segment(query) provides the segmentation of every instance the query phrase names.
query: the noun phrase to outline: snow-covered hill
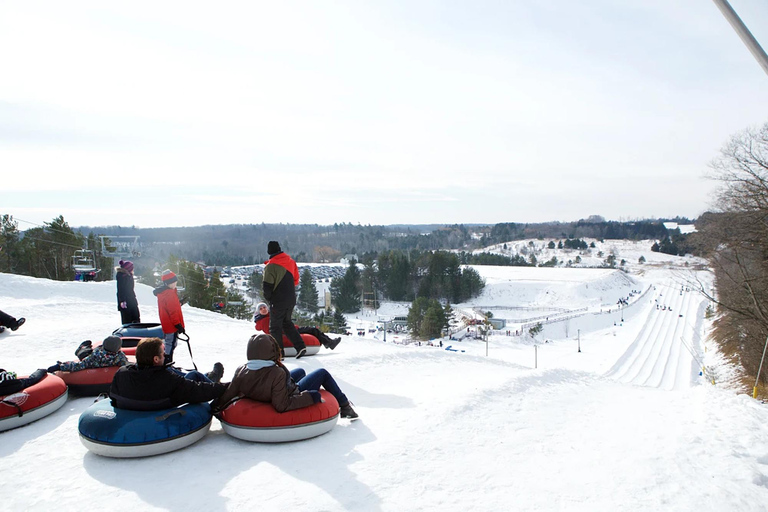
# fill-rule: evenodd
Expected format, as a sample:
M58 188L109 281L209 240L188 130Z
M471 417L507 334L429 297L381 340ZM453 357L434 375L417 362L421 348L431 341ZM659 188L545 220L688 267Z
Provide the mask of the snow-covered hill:
M362 417L356 422L341 421L330 433L307 441L275 445L250 444L227 436L216 421L205 439L181 451L146 459L112 460L89 454L78 440L77 420L94 399L73 397L57 412L25 427L0 434L3 510L250 510L628 510L762 511L768 501L768 407L721 385L729 369L717 360L717 351L706 343L701 296L680 289L680 271L654 270L629 274L608 270L486 268L487 290L474 306L535 304L571 310L584 303L589 311L571 321L569 336L557 333L566 320L550 323L536 345L498 331L485 343L473 340L449 342L451 351L429 346L399 345L369 337L346 337L335 351L287 362L310 370L323 366L332 372ZM0 367L25 373L71 357L80 340L100 340L119 325L113 283L66 283L0 274L0 308L28 321L19 331L0 335ZM245 344L253 329L252 323L184 306L196 363L204 370L221 360L227 380L245 359ZM625 319L615 325L602 304L629 291L641 290ZM143 321L157 321L155 302L149 287L137 286ZM374 326L377 317L361 314L349 321ZM189 368L189 354L179 347L177 361ZM708 366L706 375L698 375L700 362ZM385 303L383 313L402 307Z

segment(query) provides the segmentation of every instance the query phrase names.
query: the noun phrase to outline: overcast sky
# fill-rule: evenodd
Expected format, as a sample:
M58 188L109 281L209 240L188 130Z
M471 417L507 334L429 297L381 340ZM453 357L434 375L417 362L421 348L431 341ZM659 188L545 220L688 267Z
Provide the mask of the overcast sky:
M104 2L19 1L0 1L0 212L14 215L23 230L62 214L72 226L113 224L146 227L236 223L473 223L570 221L596 214L613 220L681 215L695 217L710 207L713 183L705 178L709 163L733 133L768 122L768 78L711 0L390 1ZM730 0L733 7L764 48L768 48L768 1Z

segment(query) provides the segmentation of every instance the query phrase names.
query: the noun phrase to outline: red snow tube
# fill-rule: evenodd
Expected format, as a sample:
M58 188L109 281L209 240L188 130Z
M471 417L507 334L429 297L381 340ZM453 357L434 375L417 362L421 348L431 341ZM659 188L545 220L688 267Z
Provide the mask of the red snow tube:
M0 396L0 431L16 428L46 416L61 407L67 399L67 386L63 380L55 375L47 374L43 379L34 385L10 395Z
M315 336L308 334L300 334L306 346L306 355L315 355L320 351L321 344ZM293 345L287 337L283 334L283 343L285 356L291 357L296 355L296 351Z
M325 390L319 390L325 401L311 406L282 413L277 412L270 403L260 402L245 398L239 400L228 407L217 416L227 434L243 440L261 442L282 442L306 439L320 435L329 431L335 426L339 417L339 405L333 395Z
M114 376L120 366L110 366L112 367L94 368L90 368L72 372L55 372L69 387L70 392L75 395L86 396L95 396L104 393L108 393Z

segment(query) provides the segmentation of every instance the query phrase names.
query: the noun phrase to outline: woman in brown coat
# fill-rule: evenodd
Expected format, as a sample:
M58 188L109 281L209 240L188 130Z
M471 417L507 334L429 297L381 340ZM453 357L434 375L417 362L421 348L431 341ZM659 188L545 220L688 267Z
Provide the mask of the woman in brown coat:
M324 388L336 398L340 406L342 418L358 418L351 404L328 371L320 368L307 375L301 368L290 371L283 365L280 357L281 351L276 341L268 334L253 335L249 340L247 348L248 363L236 369L235 376L226 392L213 403L214 410L222 410L234 400L240 398L248 398L257 401L271 403L277 412L284 412L309 406L321 401L320 387Z

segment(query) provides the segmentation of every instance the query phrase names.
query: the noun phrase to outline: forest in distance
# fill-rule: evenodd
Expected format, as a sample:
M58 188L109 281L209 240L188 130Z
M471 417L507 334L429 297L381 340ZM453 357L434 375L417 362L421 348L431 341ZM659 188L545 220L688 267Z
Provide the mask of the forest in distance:
M138 242L142 255L163 261L171 255L216 266L257 265L267 259L266 246L271 239L279 241L282 248L298 262L311 263L337 262L351 253L360 257L365 254L396 250L410 251L461 250L470 251L491 245L516 240L535 238L577 239L582 238L607 239L656 240L660 243L675 236L677 245L683 245L684 236L676 230L668 230L663 223L695 224L695 220L682 217L623 221L608 221L598 215L572 222L521 223L430 225L365 225L346 223L330 225L304 224L257 224L213 225L189 227L149 228L114 226L74 228L82 234L94 233L116 236L139 236ZM679 249L691 252L689 247Z

